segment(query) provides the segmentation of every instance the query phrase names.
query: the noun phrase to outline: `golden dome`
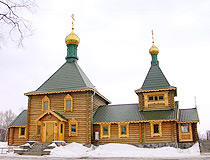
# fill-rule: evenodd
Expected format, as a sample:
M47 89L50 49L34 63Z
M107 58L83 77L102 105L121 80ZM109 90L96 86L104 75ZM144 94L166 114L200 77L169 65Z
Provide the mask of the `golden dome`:
M153 44L151 48L150 47L149 52L152 56L154 54L158 54L159 53L159 49L154 45L154 41Z
M72 32L67 36L65 40L67 46L69 44L74 44L78 45L80 41L80 39L73 31L75 29L72 28Z

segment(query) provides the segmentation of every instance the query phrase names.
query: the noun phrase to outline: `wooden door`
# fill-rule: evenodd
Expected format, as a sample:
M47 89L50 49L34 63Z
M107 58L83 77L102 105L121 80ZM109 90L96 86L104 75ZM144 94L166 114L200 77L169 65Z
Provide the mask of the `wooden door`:
M46 136L45 142L50 142L54 140L54 135L55 137L54 130L54 122L47 122L46 125L46 134L45 138Z

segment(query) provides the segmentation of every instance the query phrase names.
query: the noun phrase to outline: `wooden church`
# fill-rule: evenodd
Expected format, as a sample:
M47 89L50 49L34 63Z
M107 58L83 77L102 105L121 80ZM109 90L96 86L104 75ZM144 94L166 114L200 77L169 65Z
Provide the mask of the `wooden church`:
M25 94L28 98L28 109L19 114L11 124L8 129L8 145L19 145L23 144L27 141L49 142L56 141L64 141L68 143L75 142L87 145L91 144L120 143L133 144L145 147L156 146L177 146L177 144L189 143L193 143L198 140L197 127L197 123L199 120L196 108L186 109L179 109L179 103L173 99L177 94L177 88L170 85L159 66L158 56L159 50L154 44L154 38L152 46L149 50L152 58L151 66L141 87L135 91L140 102L133 104L110 105L110 101L98 92L94 86L79 66L78 63L77 49L80 39L74 32L73 21L72 23L72 32L67 36L65 40L67 47L67 51L66 62L48 79L36 90Z

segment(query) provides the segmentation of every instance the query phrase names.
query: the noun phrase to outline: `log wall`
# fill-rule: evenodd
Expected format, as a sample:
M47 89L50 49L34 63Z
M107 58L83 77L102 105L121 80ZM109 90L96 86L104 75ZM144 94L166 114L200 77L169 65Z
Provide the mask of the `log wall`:
M152 137L151 134L151 127L149 122L145 123L143 123L142 126L142 142L145 143L161 143L176 142L177 140L177 138L176 131L177 133L176 124L175 122L162 122L162 126L161 124L162 130L162 136L156 136Z
M130 124L129 125L129 138L119 138L118 129L118 124L111 124L110 129L110 137L111 135L110 139L106 138L101 139L99 140L99 144L114 143L118 143L135 144L140 143L141 139L140 138L141 135L139 134L141 133L140 130L140 124L136 123ZM100 125L96 124L94 126L94 133L97 132L99 132L100 135Z
M70 137L69 134L69 126L68 121L65 125L65 132L64 139L67 143L74 142L85 144L86 144L90 143L91 139L90 138L91 133L90 130L90 109L90 103L91 95L89 92L85 93L83 92L79 92L81 93L75 93L57 94L47 95L50 100L50 109L53 109L64 116L65 118L70 119L74 118L78 123L78 135L74 137ZM30 101L29 120L28 118L29 126L28 124L29 130L28 132L29 136L29 140L37 140L36 131L36 125L35 120L43 113L42 108L42 99L43 99L45 95L39 95L37 96L32 96L30 97ZM64 109L64 97L68 94L72 95L73 101L73 111L71 112L65 112Z
M19 127L10 127L8 130L9 133L8 134L9 138L8 136L8 145L20 145L25 143L26 142L26 138L19 138Z

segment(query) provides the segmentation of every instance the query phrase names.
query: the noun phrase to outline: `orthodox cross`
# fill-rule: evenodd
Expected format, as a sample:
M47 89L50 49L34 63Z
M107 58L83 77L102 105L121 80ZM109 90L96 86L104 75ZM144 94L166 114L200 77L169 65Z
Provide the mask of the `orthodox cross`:
M152 43L154 43L154 34L152 29Z
M74 30L74 23L75 19L74 18L74 14L71 15L72 19L72 30Z

